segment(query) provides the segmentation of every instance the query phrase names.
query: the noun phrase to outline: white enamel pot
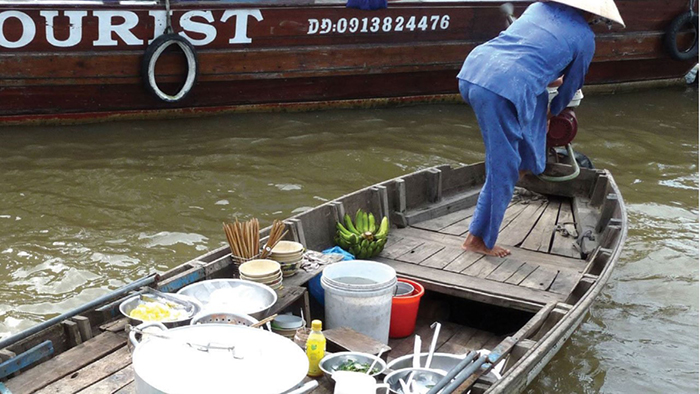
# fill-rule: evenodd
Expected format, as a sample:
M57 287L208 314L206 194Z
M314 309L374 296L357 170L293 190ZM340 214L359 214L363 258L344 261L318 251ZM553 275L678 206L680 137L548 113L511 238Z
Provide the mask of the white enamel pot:
M300 347L283 337L270 332L239 325L223 324L205 324L168 329L159 322L140 324L137 329L146 332L137 339L137 331L130 331L129 338L135 348L132 356L137 394L227 393L245 393L276 394L285 393L296 388L308 373L308 359Z

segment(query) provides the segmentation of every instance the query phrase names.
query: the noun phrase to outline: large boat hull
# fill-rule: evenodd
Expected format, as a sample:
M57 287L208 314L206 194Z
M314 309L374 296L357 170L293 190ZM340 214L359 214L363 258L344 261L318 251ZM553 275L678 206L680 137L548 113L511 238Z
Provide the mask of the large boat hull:
M467 54L477 45L497 35L505 26L505 18L499 11L500 2L419 3L399 1L382 10L362 11L338 5L256 5L219 2L200 4L191 2L173 3L172 28L193 43L198 59L197 82L185 99L172 103L162 101L146 90L142 62L149 43L166 29L166 14L162 5L119 7L106 5L0 5L0 122L40 119L98 117L106 114L168 110L207 112L241 106L270 105L443 95L457 93L455 76ZM678 0L664 2L627 0L617 2L628 28L596 26L597 52L586 80L591 85L681 78L698 60L674 61L663 47L664 31L675 17L687 11L687 2ZM188 71L180 51L164 52L155 67L156 83L165 91L178 91ZM516 2L516 16L530 3Z

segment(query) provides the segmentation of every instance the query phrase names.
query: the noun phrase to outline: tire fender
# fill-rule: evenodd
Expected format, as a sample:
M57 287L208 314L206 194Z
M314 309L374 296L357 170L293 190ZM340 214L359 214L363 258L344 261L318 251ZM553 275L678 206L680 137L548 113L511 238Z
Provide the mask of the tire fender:
M664 46L673 59L684 61L698 57L698 37L699 33L698 26L698 15L692 11L689 11L679 15L672 21L667 30L664 39ZM676 40L679 33L683 27L688 24L692 24L695 31L694 41L691 47L684 51L678 48Z
M156 97L165 102L174 103L181 101L188 95L196 82L198 70L198 64L197 55L194 46L187 39L177 34L171 33L159 36L149 45L144 54L141 66L141 70L142 76L146 89ZM186 57L187 63L187 75L184 84L178 93L171 95L164 92L158 87L155 77L155 67L162 53L172 45L178 45Z

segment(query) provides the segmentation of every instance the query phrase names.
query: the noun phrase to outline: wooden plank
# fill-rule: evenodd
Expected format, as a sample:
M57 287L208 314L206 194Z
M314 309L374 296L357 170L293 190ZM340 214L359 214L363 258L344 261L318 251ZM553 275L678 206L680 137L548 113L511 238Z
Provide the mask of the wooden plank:
M328 343L328 351L332 352L343 351L350 351L366 353L376 355L383 351L382 358L386 359L392 350L390 346L384 344L374 339L347 327L339 327L323 331L325 337Z
M550 253L575 258L581 258L581 254L573 245L576 241L576 237L570 235L566 236L560 231L554 231ZM570 201L564 201L561 205L557 221L557 228L568 229L569 232L573 231L577 228L574 218Z
M412 354L416 335L421 336L421 352L427 352L432 341L433 331L430 327L433 321L423 319L419 319L416 324L416 329L414 333L404 338L390 340L390 346L393 342L392 351L389 361L408 354ZM449 322L441 323L441 329L436 342L436 349L440 349L443 344L448 342L451 337L459 332L467 328L457 324Z
M18 376L20 375L14 374L24 368L29 368L40 360L53 354L54 350L52 343L49 339L43 342L17 356L15 356L0 363L0 378L4 378L13 375Z
M461 272L480 260L486 256L473 252L466 251L461 255L459 256L449 264L445 267L443 269L447 271L456 272Z
M297 301L303 297L305 292L306 292L306 288L298 286L285 286L280 290L278 292L278 298L276 302L270 309L268 312L268 316L281 312Z
M559 271L560 270L554 270L540 266L539 266L533 272L520 283L520 286L541 290L548 290L550 286L553 282Z
M442 233L459 236L465 236L468 231L473 215L476 209L476 205L465 210L467 214L466 218L460 221L454 223L440 230L441 234ZM509 208L516 204L513 200L509 204Z
M57 381L36 392L38 394L69 394L78 392L111 375L131 364L131 353L129 347L125 346L116 351Z
M388 241L383 250L379 256L393 259L425 243L426 242L414 239L406 238L401 238L398 242L390 245Z
M495 304L505 306L518 304L519 299L528 303L544 304L554 301L563 301L564 296L537 290L533 288L512 285L464 275L458 275L431 268L413 264L405 263L390 259L378 258L377 261L387 264L396 269L399 275L414 278L424 284L424 281L429 281L438 286L454 287L462 291L464 298L470 298L470 292L475 291Z
M129 318L125 317L119 319L105 324L99 327L101 330L115 333L120 332L124 332L126 327L129 322Z
M576 285L581 279L583 275L583 272L559 271L557 275L551 284L548 290L551 292L562 294L568 296L572 292Z
M615 193L611 193L606 196L602 209L601 213L595 228L597 233L601 233L605 227L606 227L613 216L614 212L619 208L618 197Z
M31 369L8 381L5 385L13 392L18 393L33 392L40 389L69 374L72 373L102 357L125 345L126 341L125 336L109 332L105 332L45 362L39 367Z
M512 204L508 207L504 215L501 225L499 229L499 234L503 231L531 204L525 203L521 203L517 202L519 203Z
M485 256L470 266L463 271L462 270L462 274L467 275L474 277L485 278L497 269L500 265L506 261L506 259L494 256Z
M538 266L536 265L525 262L525 263L521 265L515 273L505 280L506 283L517 285L519 284L535 270Z
M428 202L433 203L440 201L442 198L442 171L436 168L432 168L427 170L428 175Z
M425 243L420 245L414 249L410 250L399 256L395 258L397 260L415 264L418 264L430 257L434 255L446 247L445 246Z
M522 266L526 264L525 262L515 260L506 258L500 266L486 277L486 279L502 282L504 282L516 273Z
M532 202L526 206L516 218L504 229L498 234L497 244L502 245L519 246L529 234L547 206L546 202L539 201L541 202Z
M547 254L534 252L520 248L512 248L510 258L516 258L524 261L557 269L572 269L577 271L581 270L585 267L586 262L582 260ZM461 247L464 239L456 236L417 229L412 227L401 229L394 230L395 235L403 237L406 241L410 239L419 240L424 243L427 242L435 243L446 246Z
M112 394L135 394L136 392L136 382L132 381L125 386L119 389Z
M561 204L561 200L555 199L551 199L534 227L520 247L525 249L547 253L549 252L555 226Z
M439 231L454 224L471 217L477 207L474 206L441 216L418 223L412 224L413 227L434 231ZM460 233L455 235L462 234Z
M458 257L463 254L468 253L460 248L452 247L444 247L439 252L422 261L420 264L421 265L442 269L449 264Z
M81 391L80 394L113 394L114 392L135 393L135 385L131 385L134 381L134 371L132 365L129 365ZM133 391L128 390L122 391L130 386L133 387Z
M409 225L422 222L427 220L445 215L449 213L462 210L475 205L477 201L481 188L477 187L463 193L444 198L438 202L429 204L420 208L407 212L406 217Z

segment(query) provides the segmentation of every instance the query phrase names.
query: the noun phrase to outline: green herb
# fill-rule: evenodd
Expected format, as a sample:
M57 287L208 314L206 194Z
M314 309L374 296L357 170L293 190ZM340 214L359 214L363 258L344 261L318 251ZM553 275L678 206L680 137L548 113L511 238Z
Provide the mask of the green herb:
M338 366L335 370L338 371L346 371L366 373L370 367L370 363L363 363L350 359L348 359ZM372 374L378 373L380 369L374 368L371 373Z

